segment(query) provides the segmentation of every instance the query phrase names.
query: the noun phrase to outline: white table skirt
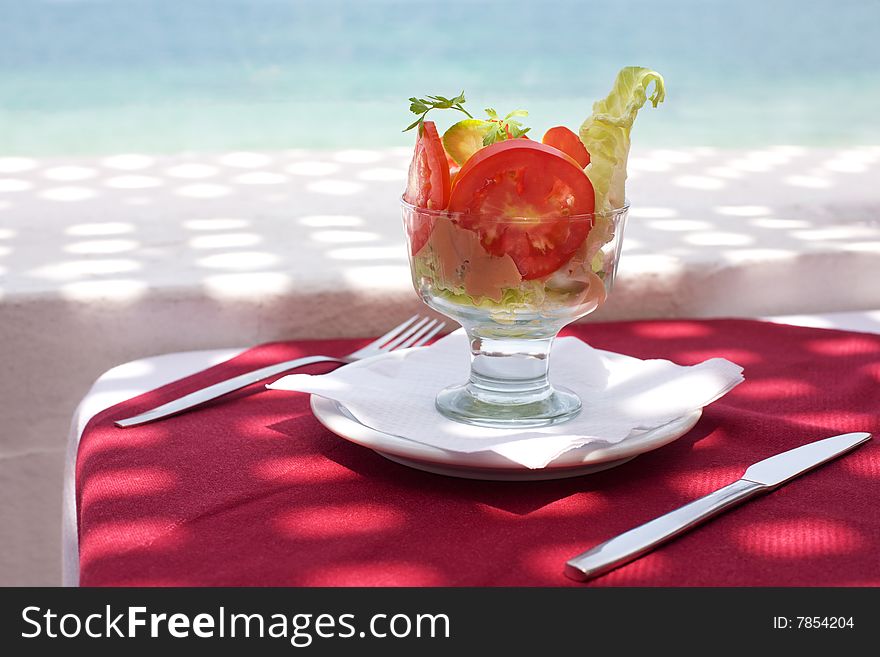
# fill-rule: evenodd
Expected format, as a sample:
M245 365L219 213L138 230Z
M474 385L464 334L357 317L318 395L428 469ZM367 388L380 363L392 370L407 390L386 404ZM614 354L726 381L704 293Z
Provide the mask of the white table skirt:
M79 582L78 538L75 499L75 466L78 447L83 430L92 417L115 404L227 360L242 352L243 348L231 349L195 351L175 353L133 361L116 367L103 374L93 385L78 407L72 420L68 437L63 494L62 559L64 586L77 586ZM834 328L875 333L880 333L880 311L867 311L818 315L806 315L763 318L775 322L824 328Z

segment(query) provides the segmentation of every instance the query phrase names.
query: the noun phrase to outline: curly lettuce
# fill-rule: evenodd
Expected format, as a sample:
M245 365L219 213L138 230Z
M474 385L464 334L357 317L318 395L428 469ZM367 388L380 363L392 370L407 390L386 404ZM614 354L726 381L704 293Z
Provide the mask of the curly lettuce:
M606 212L623 206L625 201L626 165L630 147L630 132L639 110L649 99L655 109L665 98L665 88L662 76L653 70L641 67L625 67L618 74L611 91L606 98L593 104L593 114L580 127L579 136L590 154L591 161L586 170L595 190L596 212ZM655 87L650 97L646 93L652 82Z

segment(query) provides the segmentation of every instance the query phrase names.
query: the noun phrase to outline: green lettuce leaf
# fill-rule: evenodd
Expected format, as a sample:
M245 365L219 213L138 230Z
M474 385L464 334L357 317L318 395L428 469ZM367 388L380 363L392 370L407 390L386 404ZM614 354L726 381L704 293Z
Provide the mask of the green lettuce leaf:
M630 132L638 112L648 99L647 88L654 82L654 89L650 99L654 108L665 99L664 81L660 74L650 69L639 67L625 67L618 74L609 96L593 104L593 113L580 127L579 136L590 154L591 161L586 170L595 190L597 212L606 212L623 206L625 199L626 164L630 147Z

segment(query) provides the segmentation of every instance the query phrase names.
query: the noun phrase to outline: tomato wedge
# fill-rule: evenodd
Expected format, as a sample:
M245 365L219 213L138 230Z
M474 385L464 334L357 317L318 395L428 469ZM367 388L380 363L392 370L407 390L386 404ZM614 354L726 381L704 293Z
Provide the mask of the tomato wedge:
M425 121L416 143L414 154L409 169L408 182L404 197L407 202L415 206L435 210L441 210L447 207L450 193L450 177L448 160L435 124L430 121Z
M575 160L583 168L587 166L590 162L590 156L583 143L577 135L567 127L561 126L556 126L548 130L543 137L542 143L555 147Z
M551 274L568 261L586 238L593 223L585 219L569 219L574 215L591 214L594 210L594 191L591 183L578 162L554 147L530 140L516 139L496 143L479 150L467 161L456 177L448 208L450 212L460 214L458 221L462 227L477 232L486 251L497 256L510 255L524 279L534 279Z
M425 121L416 142L414 153L409 169L407 187L404 194L404 200L414 206L431 210L441 210L446 208L449 202L451 185L449 163L438 132L434 123L430 121ZM417 213L407 223L411 251L413 255L422 249L427 241L433 228L433 219L426 213Z

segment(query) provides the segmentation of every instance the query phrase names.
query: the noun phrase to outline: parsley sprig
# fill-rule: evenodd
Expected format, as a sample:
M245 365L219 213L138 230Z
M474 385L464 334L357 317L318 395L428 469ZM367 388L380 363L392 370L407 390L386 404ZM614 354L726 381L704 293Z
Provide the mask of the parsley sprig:
M529 132L530 128L523 128L522 123L516 117L528 117L528 111L520 109L511 112L501 119L495 109L490 108L486 108L485 111L488 116L491 126L485 135L483 141L483 145L487 146L502 140L519 138Z
M451 109L459 111L471 118L474 117L466 110L462 106L465 102L465 96L463 90L459 95L453 98L447 98L443 96L428 96L425 98L419 98L413 97L409 99L411 103L409 110L420 117L402 131L407 132L418 125L420 135L422 130L422 125L428 112L435 109Z

